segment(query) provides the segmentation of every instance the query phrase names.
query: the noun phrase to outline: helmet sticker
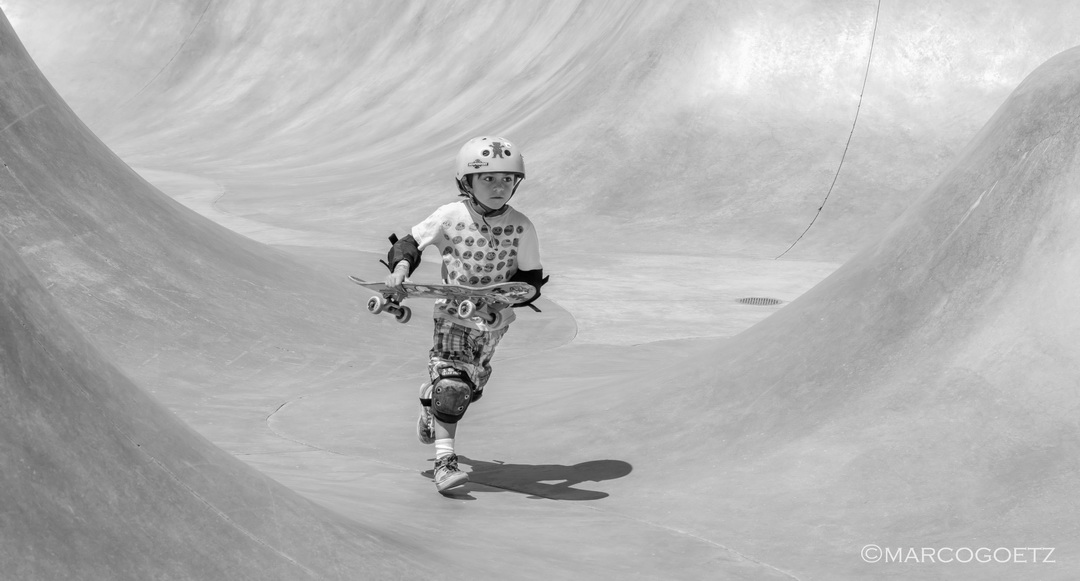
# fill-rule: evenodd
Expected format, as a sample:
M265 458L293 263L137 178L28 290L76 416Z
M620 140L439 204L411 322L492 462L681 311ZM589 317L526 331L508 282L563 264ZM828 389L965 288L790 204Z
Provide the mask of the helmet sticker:
M479 168L488 166L489 164L479 159L473 161L466 164L474 169L479 169Z
M497 158L504 158L504 149L503 151L504 144L500 142L492 142L493 156ZM505 150L505 155L509 155L512 153L508 150ZM485 155L487 155L487 151L485 150Z

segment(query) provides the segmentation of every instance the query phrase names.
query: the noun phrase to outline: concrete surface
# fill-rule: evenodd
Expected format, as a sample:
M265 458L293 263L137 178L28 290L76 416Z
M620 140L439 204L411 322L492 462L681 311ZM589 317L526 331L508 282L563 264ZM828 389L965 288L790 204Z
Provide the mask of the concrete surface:
M0 22L0 192L3 263L4 506L3 568L23 578L314 578L653 579L1074 578L1077 574L1076 317L1072 314L1080 101L1078 8L1069 2L351 2L205 1L140 3L0 0L11 26ZM415 388L422 379L430 329L421 318L406 327L362 312L364 296L343 275L377 275L387 233L404 229L453 196L451 160L460 142L477 133L506 133L524 146L530 174L514 203L540 227L550 284L539 315L523 314L501 348L491 389L463 423L457 446L474 481L452 497L438 496L427 476L431 451L414 442ZM738 297L779 297L779 307L747 307ZM874 562L874 546L895 556Z

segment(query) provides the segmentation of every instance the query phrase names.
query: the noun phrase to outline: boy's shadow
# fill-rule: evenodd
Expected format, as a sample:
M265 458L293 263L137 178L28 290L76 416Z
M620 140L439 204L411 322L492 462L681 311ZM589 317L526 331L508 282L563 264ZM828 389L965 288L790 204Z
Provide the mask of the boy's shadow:
M577 501L602 499L610 495L604 492L574 488L584 482L596 482L624 477L632 471L632 465L618 460L601 460L585 462L571 466L559 465L542 465L508 464L498 461L489 462L471 459L465 456L459 456L459 463L471 467L469 482L460 492L484 492L480 488L472 486L477 484L502 490L522 493L534 498ZM431 476L431 470L424 475Z

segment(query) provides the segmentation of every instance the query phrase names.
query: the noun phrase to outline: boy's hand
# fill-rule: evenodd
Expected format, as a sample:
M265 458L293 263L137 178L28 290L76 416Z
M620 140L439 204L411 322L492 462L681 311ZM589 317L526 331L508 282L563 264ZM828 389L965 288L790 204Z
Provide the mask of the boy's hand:
M409 269L409 264L407 261L403 260L397 264L392 272L385 278L385 284L389 287L401 289L400 288L407 278Z

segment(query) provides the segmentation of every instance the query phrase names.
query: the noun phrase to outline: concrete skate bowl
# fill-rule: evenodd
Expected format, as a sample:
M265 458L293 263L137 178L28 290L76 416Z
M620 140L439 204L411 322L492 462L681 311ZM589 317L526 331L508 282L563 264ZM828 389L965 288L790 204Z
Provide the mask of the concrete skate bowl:
M1070 578L1076 575L1075 316L1070 308L1077 128L1077 39L1067 26L1080 15L1070 3L938 4L873 2L729 5L710 3L323 3L320 8L285 2L72 3L4 1L2 53L4 297L5 483L4 567L24 578L388 578L435 574L448 578ZM530 174L515 203L541 227L552 283L542 315L523 316L498 361L497 384L471 414L459 446L475 482L450 499L435 494L410 427L430 329L367 316L345 272L374 276L385 239L452 197L449 162L463 139L478 133L506 134L525 146ZM712 281L705 298L754 296L796 278L781 310L736 336L699 320L656 316L645 303L605 296L624 277L683 280L686 270ZM585 292L635 314L634 325L669 341L623 341L577 309ZM761 269L757 279L716 280L724 270Z

